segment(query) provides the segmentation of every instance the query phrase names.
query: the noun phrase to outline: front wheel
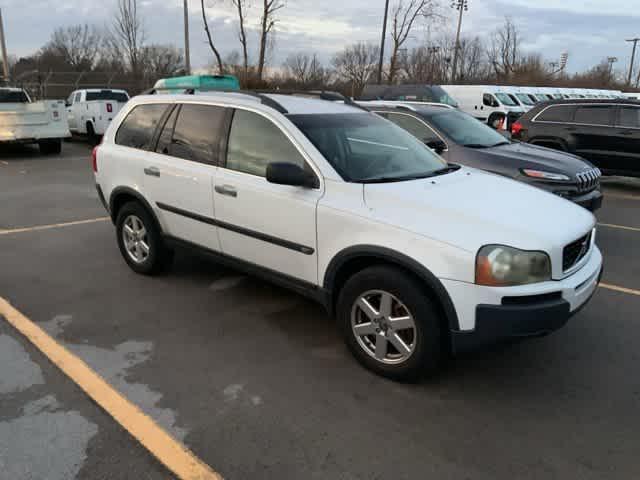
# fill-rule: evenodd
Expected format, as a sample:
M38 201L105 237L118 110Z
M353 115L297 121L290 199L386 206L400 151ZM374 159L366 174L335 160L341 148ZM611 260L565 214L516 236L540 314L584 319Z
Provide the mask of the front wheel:
M165 247L160 231L150 214L140 203L134 201L124 205L118 213L116 223L117 240L119 248L123 257L131 269L138 273L146 275L153 275L164 271L170 264L173 256L171 251Z
M347 281L340 293L337 306L337 316L348 347L361 364L378 374L395 380L412 381L437 371L443 358L441 318L437 310L418 281L401 270L393 267L382 266L368 268L356 274Z

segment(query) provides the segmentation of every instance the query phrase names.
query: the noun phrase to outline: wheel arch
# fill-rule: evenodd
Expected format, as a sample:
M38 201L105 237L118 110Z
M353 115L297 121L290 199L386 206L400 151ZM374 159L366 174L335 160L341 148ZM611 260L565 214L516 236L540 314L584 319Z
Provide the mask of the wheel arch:
M324 289L329 295L328 307L331 313L335 314L335 303L340 289L349 278L356 273L370 266L384 264L400 268L419 280L425 287L427 292L440 310L447 324L448 331L459 331L459 324L457 314L452 301L444 286L436 276L428 269L410 257L397 251L383 247L371 245L359 245L347 248L335 255L326 269L323 282Z
M125 204L130 201L137 201L142 204L149 213L161 233L162 229L160 223L150 203L146 200L142 194L133 188L120 186L122 187L116 187L111 193L109 200L109 212L113 223L115 223L117 218L119 209Z

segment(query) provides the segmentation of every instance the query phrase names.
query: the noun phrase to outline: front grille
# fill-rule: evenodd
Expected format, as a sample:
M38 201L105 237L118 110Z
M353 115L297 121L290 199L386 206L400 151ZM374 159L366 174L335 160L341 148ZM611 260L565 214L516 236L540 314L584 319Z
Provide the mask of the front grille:
M565 272L569 270L581 261L587 254L591 245L592 231L590 233L571 243L566 246L563 251L563 271Z
M596 168L587 170L576 175L578 191L584 193L591 191L598 187L600 182L601 174L600 170Z

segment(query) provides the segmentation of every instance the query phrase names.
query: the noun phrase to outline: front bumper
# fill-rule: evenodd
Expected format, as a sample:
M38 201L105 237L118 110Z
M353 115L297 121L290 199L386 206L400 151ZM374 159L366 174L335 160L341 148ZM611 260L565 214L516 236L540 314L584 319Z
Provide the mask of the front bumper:
M452 349L455 354L508 340L545 335L564 326L570 318L586 305L595 292L602 275L602 256L598 248L594 247L585 266L569 277L562 280L518 287L485 287L467 283L443 280L444 285L450 295L457 312L461 329L451 332Z
M583 207L592 212L594 212L602 207L603 199L603 195L599 189L594 190L585 195L577 197L568 197L567 199Z

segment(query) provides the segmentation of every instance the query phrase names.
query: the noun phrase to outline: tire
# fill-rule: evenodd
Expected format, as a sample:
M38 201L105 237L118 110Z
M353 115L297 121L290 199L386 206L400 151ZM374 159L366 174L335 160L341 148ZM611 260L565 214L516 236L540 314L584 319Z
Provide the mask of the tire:
M86 127L87 135L89 144L93 146L98 145L99 141L99 139L91 122L87 122Z
M444 357L442 320L438 310L426 294L422 285L415 279L400 269L389 266L377 266L368 268L356 274L347 281L339 294L336 311L338 322L348 347L359 362L368 369L382 376L399 381L414 381L438 371ZM377 323L369 320L386 310L381 305L381 298L385 294L391 295L391 318L412 317L413 329L403 329L406 325L395 324L391 326L387 316ZM397 334L404 343L411 351L403 354L394 346L398 344ZM357 303L364 298L372 308L370 315L366 315L363 308ZM357 335L353 325L359 325L366 330L359 331L368 335ZM378 342L386 342L386 350L377 351ZM375 327L379 332L367 333Z
M54 140L44 140L39 143L39 147L41 154L46 155L57 155L61 153L62 149L62 142L59 138Z
M126 203L120 208L116 221L117 242L122 256L131 269L137 273L145 275L154 275L162 272L169 268L173 259L173 252L165 247L159 228L151 215L143 205L136 201ZM125 241L125 224L130 228L133 226L135 235L127 234L129 241Z

